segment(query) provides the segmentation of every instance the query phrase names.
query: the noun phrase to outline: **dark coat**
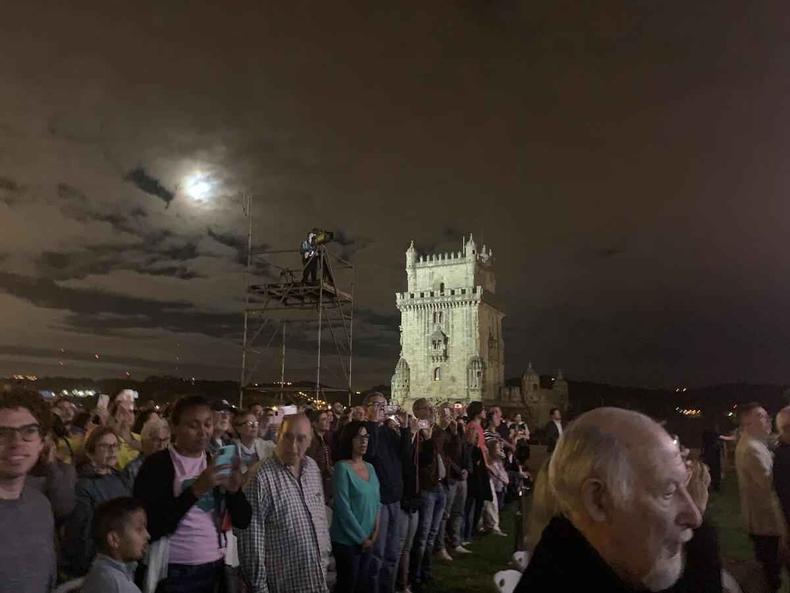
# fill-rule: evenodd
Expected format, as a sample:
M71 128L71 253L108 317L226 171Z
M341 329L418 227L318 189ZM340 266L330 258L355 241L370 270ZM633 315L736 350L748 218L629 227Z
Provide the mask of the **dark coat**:
M545 529L532 557L517 586L514 593L579 593L583 592L630 593L635 590L623 583L576 528L565 517L554 517Z
M553 420L549 420L544 429L544 433L547 446L547 452L552 453L555 448L560 436L559 431L556 425Z
M82 576L86 574L95 555L95 549L92 533L92 526L95 508L100 504L109 500L130 495L130 490L126 482L118 471L114 470L109 474L97 474L90 464L80 469L75 491L75 505L65 524L63 554L66 565L65 569L69 576Z
M434 425L431 439L426 439L421 431L418 433L415 441L418 448L418 462L419 470L418 475L420 491L428 491L436 489L440 486L439 466L439 457L441 457L445 468L445 479L447 476L447 470L448 464L445 455L445 444L449 435L437 425Z
M485 464L485 460L481 449L476 446L472 446L469 450L471 463L472 468L467 482L468 496L480 500L493 500L493 494L490 482L489 474Z
M707 520L703 520L701 526L695 530L692 539L685 545L686 555L686 566L683 574L675 586L668 590L674 593L722 593L721 573L722 567L719 548L718 537L715 527Z
M411 442L411 431L407 428L402 428L398 434L383 423L367 422L366 426L369 436L368 449L363 459L374 466L380 485L381 504L388 504L401 501L404 487L403 474L403 459L411 456L412 449Z
M134 496L142 501L148 517L148 529L152 542L175 532L180 522L198 500L191 488L185 489L178 497L174 496L175 470L169 450L163 450L152 454L145 460L134 483ZM236 493L224 492L218 487L214 488L215 508L220 509L215 519L219 538L221 531L225 508L229 512L232 526L243 530L249 525L252 514L251 507L241 489ZM211 456L207 453L207 462L211 464Z

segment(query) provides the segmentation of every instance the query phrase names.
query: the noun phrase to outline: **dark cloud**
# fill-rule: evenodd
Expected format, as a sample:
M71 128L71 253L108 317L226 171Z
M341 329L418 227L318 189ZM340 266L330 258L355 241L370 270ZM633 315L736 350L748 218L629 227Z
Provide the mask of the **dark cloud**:
M385 331L398 331L400 324L400 316L396 312L383 314L367 308L363 308L355 311L356 319Z
M19 190L20 186L12 179L6 177L0 176L0 190L6 190L4 191L14 192Z
M616 256L624 254L626 250L625 246L619 245L613 245L611 246L602 248L594 250L594 254L601 259L609 259Z
M57 191L58 195L61 199L79 202L81 204L88 204L88 197L80 190L66 183L61 182L57 184Z
M43 308L67 311L66 325L74 331L102 334L114 334L123 329L153 329L202 334L215 337L238 337L241 331L240 315L200 311L189 303L185 302L136 298L94 289L83 289L64 287L47 278L37 278L4 272L0 272L0 291L9 294Z
M175 197L174 193L163 186L159 180L149 174L142 166L138 166L127 173L124 180L132 184L139 189L144 192L160 199L168 206Z
M346 231L342 230L334 231L334 242L341 246L339 257L348 261L353 261L355 254L366 247L371 244L372 240L366 237L354 237Z
M154 358L145 358L132 355L117 355L101 353L99 359L95 359L96 352L83 351L57 348L46 348L34 346L0 345L0 355L29 357L33 359L49 359L55 363L60 363L64 371L68 370L71 366L79 366L80 370L86 366L98 367L102 369L109 365L117 366L125 368L141 368L149 372L153 370L164 371L173 371L174 365L173 360L165 360ZM223 374L228 373L228 368L210 363L206 366L180 363L183 371L191 371L196 373L205 372Z

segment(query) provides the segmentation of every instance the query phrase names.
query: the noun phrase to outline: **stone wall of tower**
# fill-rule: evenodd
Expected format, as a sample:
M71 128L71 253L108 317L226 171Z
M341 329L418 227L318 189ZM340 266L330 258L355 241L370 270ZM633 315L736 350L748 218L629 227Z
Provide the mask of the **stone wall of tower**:
M494 279L492 253L485 248L479 253L471 236L460 252L419 256L412 245L406 253L407 291L396 295L396 303L401 313L401 356L405 364L399 363L393 378L393 388L399 385L398 393L407 405L417 398L471 400L496 398L504 379L504 344L502 340L501 324L504 314L493 302ZM403 381L406 365L408 366L408 395L404 396Z

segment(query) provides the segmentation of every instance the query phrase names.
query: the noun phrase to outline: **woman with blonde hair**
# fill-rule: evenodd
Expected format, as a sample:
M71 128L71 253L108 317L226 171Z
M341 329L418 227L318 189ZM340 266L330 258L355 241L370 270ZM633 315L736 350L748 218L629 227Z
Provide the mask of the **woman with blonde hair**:
M117 456L117 469L122 470L132 461L140 455L142 447L140 435L132 432L132 428L135 422L134 401L126 392L130 390L124 390L115 397L109 405L107 425L113 429L119 440L119 448Z

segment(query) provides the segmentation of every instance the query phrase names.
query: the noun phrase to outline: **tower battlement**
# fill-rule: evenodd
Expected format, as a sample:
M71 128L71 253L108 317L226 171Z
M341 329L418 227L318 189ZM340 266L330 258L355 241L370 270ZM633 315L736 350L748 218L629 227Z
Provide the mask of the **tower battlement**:
M471 234L468 240L464 239L461 251L426 254L418 253L412 241L406 253L407 293L433 291L442 293L448 290L481 286L488 292L495 293L495 282L493 270L493 251L485 246L479 251Z

